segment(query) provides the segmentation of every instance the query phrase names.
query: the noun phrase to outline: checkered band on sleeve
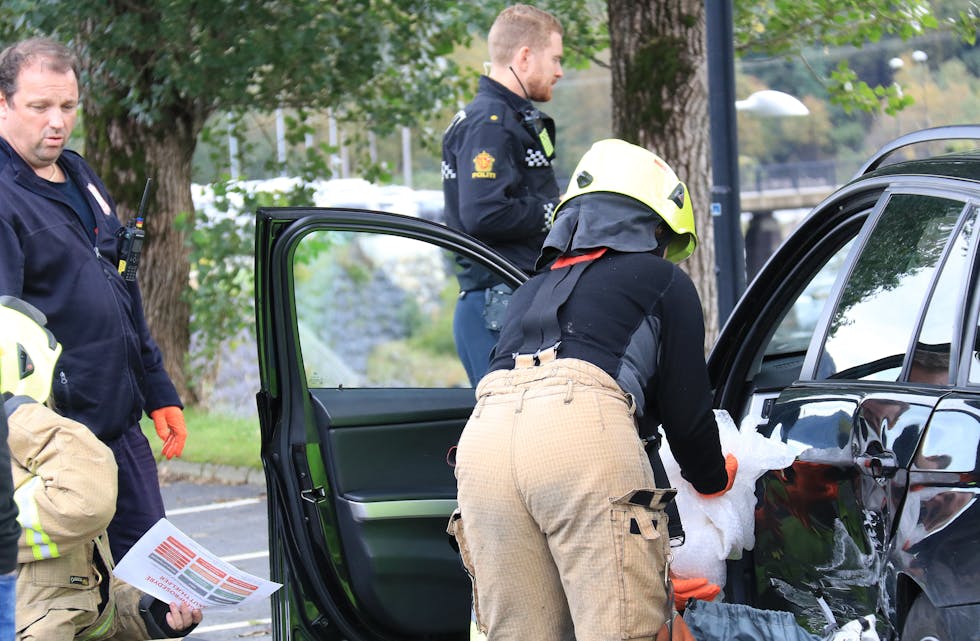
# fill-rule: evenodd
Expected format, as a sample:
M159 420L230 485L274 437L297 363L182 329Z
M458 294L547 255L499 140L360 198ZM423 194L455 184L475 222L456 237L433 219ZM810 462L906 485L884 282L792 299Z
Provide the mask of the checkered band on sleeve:
M552 228L553 222L553 213L556 206L554 202L547 202L543 204L544 214L544 225L543 230L548 232Z
M545 155L540 150L530 149L526 149L526 162L528 167L545 167L550 166L550 163Z
M441 167L441 175L443 180L453 180L457 178L456 171L446 162L442 160Z

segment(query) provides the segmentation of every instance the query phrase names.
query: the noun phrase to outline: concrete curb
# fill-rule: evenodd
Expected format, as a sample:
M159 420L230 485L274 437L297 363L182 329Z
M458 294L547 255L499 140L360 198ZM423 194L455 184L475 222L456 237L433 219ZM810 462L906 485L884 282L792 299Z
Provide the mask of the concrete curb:
M158 474L162 483L168 482L185 481L204 483L214 483L228 485L256 485L265 487L265 479L263 470L253 468L232 466L208 463L199 463L176 460L162 460L157 463Z

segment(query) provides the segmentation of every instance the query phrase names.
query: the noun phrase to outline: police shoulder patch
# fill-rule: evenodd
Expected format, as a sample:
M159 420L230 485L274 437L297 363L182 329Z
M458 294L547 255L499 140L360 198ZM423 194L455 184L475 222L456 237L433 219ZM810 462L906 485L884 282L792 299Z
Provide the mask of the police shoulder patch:
M496 173L493 168L496 160L488 151L483 150L473 158L474 171L471 173L471 178L492 179L496 178Z

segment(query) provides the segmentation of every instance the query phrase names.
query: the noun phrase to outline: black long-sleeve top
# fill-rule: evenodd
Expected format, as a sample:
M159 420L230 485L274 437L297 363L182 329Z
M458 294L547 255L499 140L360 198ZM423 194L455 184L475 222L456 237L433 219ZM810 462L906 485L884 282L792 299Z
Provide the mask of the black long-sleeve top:
M640 436L651 436L661 422L682 474L699 492L707 494L722 490L728 482L711 404L711 391L703 353L704 326L703 314L697 292L689 277L675 265L649 252L625 253L608 250L585 269L565 303L558 310L560 337L559 358L575 358L590 362L610 374L637 402ZM526 313L546 278L544 273L535 275L515 291L489 370L514 368L513 354L522 352L526 335L538 335L542 329L527 322Z

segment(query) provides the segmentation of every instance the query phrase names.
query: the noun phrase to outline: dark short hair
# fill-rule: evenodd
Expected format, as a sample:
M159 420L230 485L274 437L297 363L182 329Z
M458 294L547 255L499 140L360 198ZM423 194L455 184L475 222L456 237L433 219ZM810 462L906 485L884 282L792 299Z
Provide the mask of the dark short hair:
M23 68L35 63L42 63L47 69L59 73L66 73L71 70L77 79L79 75L79 66L77 57L64 45L56 41L46 38L31 38L14 44L4 49L0 54L0 91L9 101L17 91L17 79Z

